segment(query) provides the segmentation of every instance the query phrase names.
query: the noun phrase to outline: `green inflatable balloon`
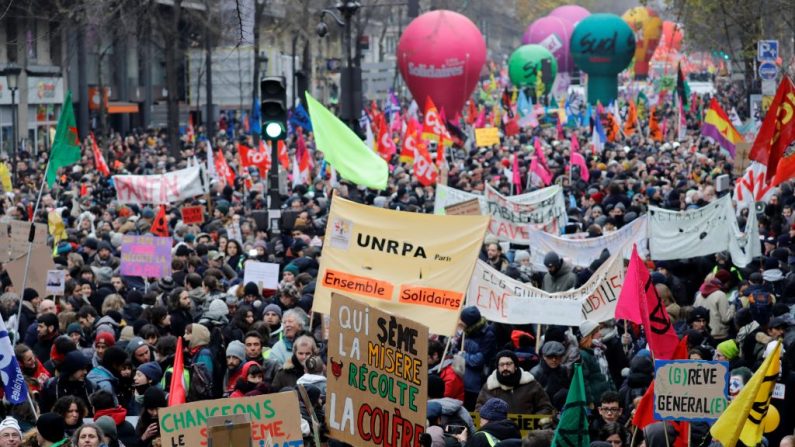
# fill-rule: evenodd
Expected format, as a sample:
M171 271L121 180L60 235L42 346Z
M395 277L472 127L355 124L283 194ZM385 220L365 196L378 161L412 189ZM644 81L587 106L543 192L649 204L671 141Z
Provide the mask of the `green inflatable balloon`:
M636 44L634 33L628 24L617 15L601 13L591 15L579 22L573 31L570 43L570 49L576 65L583 71L588 73L588 83L587 87L589 103L594 104L598 101L605 105L616 99L618 92L617 75L628 66L634 55Z
M551 73L549 77L549 82L545 83L545 94L551 90L557 71L557 61L550 51L540 45L532 44L528 44L520 47L512 53L508 61L509 67L509 76L514 86L535 88L537 75L542 71L543 61L545 60L549 61Z

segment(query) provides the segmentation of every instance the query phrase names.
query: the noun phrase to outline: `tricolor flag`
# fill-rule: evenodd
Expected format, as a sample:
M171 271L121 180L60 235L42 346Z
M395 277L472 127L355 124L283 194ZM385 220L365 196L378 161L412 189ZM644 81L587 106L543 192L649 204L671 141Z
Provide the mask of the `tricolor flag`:
M736 144L743 141L742 137L736 129L725 112L714 97L713 97L707 110L701 129L701 135L712 139L733 157L735 158Z

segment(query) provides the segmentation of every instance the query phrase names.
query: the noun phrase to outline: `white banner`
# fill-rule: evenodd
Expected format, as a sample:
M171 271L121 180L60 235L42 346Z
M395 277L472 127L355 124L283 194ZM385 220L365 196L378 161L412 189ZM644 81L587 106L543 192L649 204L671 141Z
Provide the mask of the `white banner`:
M434 203L434 214L440 215L444 215L446 207L467 201L473 199L477 199L480 204L482 215L488 214L488 208L485 197L481 194L476 194L439 184L436 188ZM507 200L517 203L527 203L537 201L540 196L542 197L559 190L560 186L554 185L549 187L519 195L507 197Z
M647 258L647 217L643 215L623 227L619 230L599 237L591 238L573 238L557 236L543 231L534 229L530 229L530 238L533 242L531 255L534 266L539 268L543 266L543 259L547 252L554 251L565 260L576 266L588 266L593 261L599 258L605 248L613 255L623 247L623 254L625 259L629 259L632 251L632 244L636 242L640 256Z
M549 293L508 277L480 260L476 264L467 294L466 306L477 306L483 316L491 321L508 324L527 324L531 323L575 326L587 319L599 322L606 321L614 318L617 300L624 281L625 271L623 257L619 255L613 255L605 262L582 287L565 292Z
M758 229L755 217L750 213L746 227L748 234L740 233L730 196L726 195L701 208L682 212L673 211L655 207L649 208L649 243L651 258L655 260L671 260L704 256L729 249L732 254L732 260L735 265L743 267L755 256L761 255L761 249L758 242Z
M117 193L117 202L121 204L164 204L182 201L208 192L204 183L200 166L195 166L159 175L116 175L112 177Z
M489 228L490 232L502 240L520 244L530 244L530 228L540 229L558 235L567 222L566 205L561 188L556 185L526 194L522 202L513 201L487 185L485 193L487 212L492 218Z

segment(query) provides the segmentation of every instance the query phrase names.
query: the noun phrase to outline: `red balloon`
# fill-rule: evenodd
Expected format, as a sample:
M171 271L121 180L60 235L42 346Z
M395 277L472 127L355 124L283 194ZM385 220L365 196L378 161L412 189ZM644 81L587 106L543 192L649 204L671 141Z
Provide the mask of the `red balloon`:
M456 117L477 85L486 56L486 46L484 38L476 25L465 16L455 12L446 10L435 10L421 15L413 20L404 31L400 38L397 49L397 58L401 74L418 105L424 109L426 98L430 97L439 110L444 109L446 116L452 118Z

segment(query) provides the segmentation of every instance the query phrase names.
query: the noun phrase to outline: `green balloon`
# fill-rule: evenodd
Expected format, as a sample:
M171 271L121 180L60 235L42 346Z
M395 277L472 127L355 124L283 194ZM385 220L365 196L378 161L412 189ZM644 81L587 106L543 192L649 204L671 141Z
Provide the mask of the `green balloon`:
M537 75L542 69L543 60L548 60L551 70L550 81L545 84L545 94L551 90L558 68L557 61L550 51L540 45L532 44L528 44L520 47L513 52L508 61L509 69L509 76L514 86L535 88Z

